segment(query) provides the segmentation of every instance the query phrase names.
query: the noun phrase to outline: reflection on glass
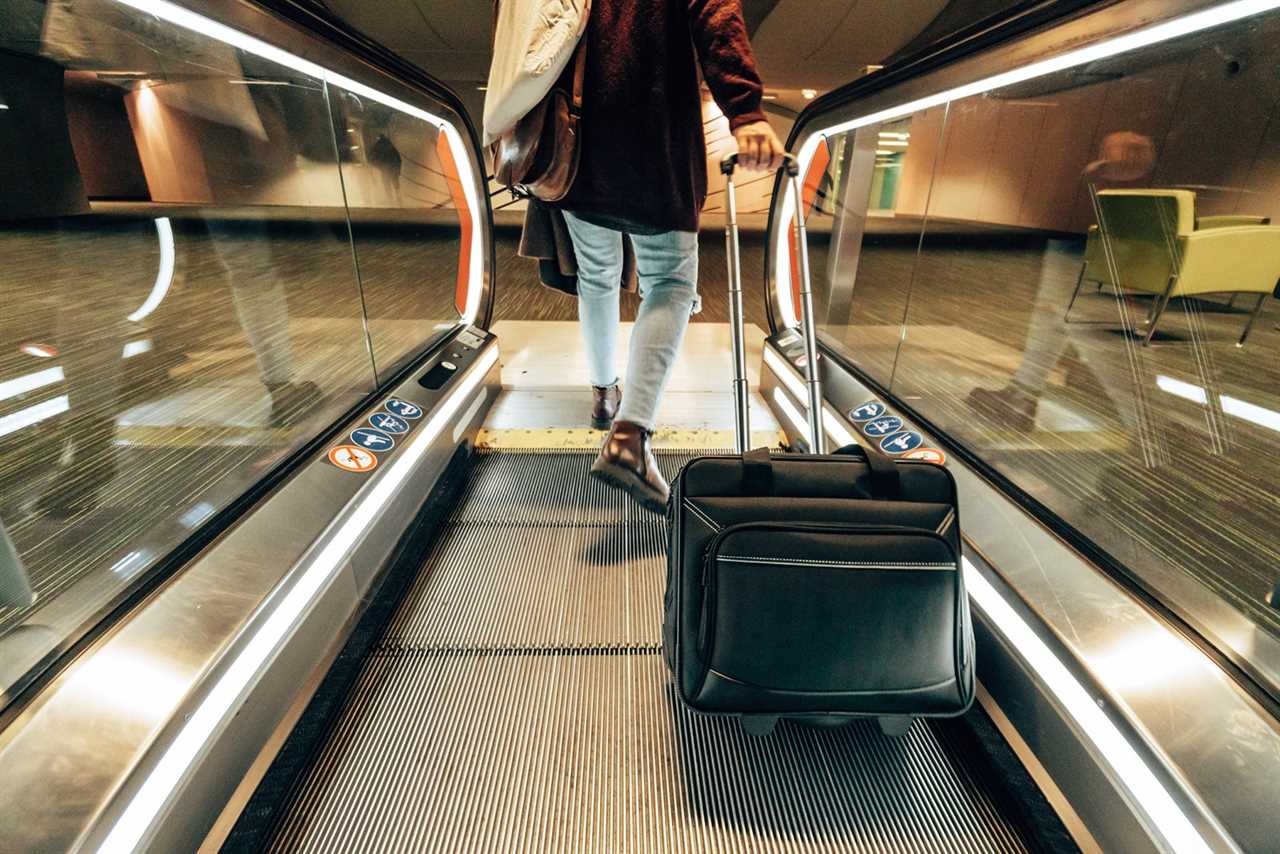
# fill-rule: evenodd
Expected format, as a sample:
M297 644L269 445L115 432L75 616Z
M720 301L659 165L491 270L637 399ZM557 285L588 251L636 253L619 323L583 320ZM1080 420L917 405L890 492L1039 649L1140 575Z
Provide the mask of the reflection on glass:
M15 559L0 561L0 689L6 688L47 651L280 460L374 388L375 381L351 247L327 89L321 80L107 0L10 3L0 37L0 147L13 155L0 160L0 295L7 310L0 315L0 520Z
M843 220L833 231L852 245L832 255L821 290L829 297L823 339L1094 541L1163 591L1193 579L1268 630L1280 635L1280 612L1263 602L1280 575L1275 509L1280 505L1280 358L1273 296L1280 277L1280 143L1280 15L1271 13L917 112L893 125L868 126L825 140L831 151L849 150L838 172ZM894 266L886 244L872 242L888 214L922 241L901 247ZM916 157L923 171L917 186L909 178ZM1280 666L1267 670L1280 684ZM857 151L876 146L861 162Z
M471 216L447 139L434 124L341 90L334 92L334 123L339 131L339 154L375 364L383 378L459 322L469 278Z
M861 366L886 385L890 380L915 267L943 108L937 108L914 117L864 128L829 139L810 168L821 170L822 202L809 208L806 222L813 254L812 273L819 330L826 340L857 351Z

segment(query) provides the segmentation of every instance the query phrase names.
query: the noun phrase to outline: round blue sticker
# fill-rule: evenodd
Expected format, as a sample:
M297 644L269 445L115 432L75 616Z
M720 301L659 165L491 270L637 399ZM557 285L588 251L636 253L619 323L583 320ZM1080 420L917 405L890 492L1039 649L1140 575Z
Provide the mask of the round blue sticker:
M853 421L861 423L877 418L886 413L886 406L878 401L870 401L850 411L849 416Z
M880 437L887 436L902 429L903 425L902 419L895 416L886 415L864 423L861 428L869 435Z
M919 433L912 431L901 431L888 436L880 442L880 449L889 454L902 454L914 450L923 444L923 437Z
M421 417L423 413L422 408L414 404L395 398L386 401L385 407L389 412L406 419L417 419Z
M380 412L370 416L369 423L379 430L395 435L406 433L410 427L408 422L397 416L388 413Z
M360 428L352 432L351 437L352 444L377 452L386 451L394 448L395 443L393 439L383 431L371 428Z

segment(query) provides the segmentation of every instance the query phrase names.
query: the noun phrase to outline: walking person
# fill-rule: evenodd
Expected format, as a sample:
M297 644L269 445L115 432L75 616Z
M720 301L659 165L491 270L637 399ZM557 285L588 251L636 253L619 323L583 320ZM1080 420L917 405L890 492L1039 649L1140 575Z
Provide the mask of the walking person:
M579 171L566 197L556 204L564 213L577 261L579 313L593 394L592 421L611 425L591 474L623 490L648 509L665 513L669 490L650 447L659 405L697 297L699 216L706 197L707 175L699 71L729 123L738 145L740 167L759 170L779 168L784 148L761 112L763 88L754 63L740 0L593 0L588 24L583 99L584 124ZM641 302L631 339L625 383L614 372L625 234L634 246Z

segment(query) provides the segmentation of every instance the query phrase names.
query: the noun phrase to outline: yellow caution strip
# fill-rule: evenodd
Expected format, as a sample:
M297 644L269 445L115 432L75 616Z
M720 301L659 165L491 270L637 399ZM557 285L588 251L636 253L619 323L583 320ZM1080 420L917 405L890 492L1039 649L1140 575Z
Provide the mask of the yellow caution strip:
M476 444L477 448L496 450L525 450L540 449L597 450L604 441L607 431L579 428L483 428L479 433ZM730 430L692 429L660 429L653 435L653 448L660 449L697 450L702 449L725 449L734 447L734 432ZM752 447L784 447L785 435L780 431L752 431Z
M191 448L237 446L286 446L297 440L297 432L289 428L201 427L170 427L129 425L118 429L116 441L129 446L155 448ZM597 450L604 441L607 431L579 428L483 428L479 434L476 447L497 450L527 450L540 449ZM730 430L666 428L658 430L653 437L653 448L673 450L728 449L734 447L734 432ZM752 447L782 448L786 446L785 434L780 431L761 430L752 432Z

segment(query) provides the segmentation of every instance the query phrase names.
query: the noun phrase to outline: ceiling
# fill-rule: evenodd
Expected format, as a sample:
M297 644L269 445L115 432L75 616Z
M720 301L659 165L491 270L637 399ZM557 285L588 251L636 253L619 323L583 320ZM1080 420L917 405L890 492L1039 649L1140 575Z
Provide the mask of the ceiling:
M878 64L925 28L947 4L947 0L780 0L755 32L752 40L761 72L769 88L810 88L825 92L860 76L865 66Z
M949 4L947 0L742 0L763 80L775 107L796 111L804 105L803 89L826 91L860 76L865 66L878 64L923 33ZM348 23L457 90L474 116L478 116L484 95L477 89L486 80L490 53L492 5L482 0L324 0L325 5Z

